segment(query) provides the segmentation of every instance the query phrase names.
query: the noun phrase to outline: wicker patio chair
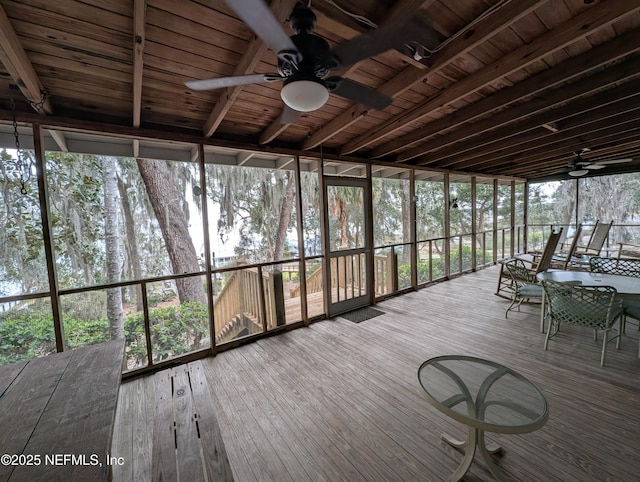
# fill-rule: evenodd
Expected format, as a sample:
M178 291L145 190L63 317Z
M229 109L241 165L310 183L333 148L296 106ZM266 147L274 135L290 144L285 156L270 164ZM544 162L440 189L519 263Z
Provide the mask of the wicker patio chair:
M505 318L508 318L508 312L515 307L520 311L520 306L524 301L528 301L532 299L542 299L543 291L542 286L538 284L535 275L525 266L524 262L518 259L514 259L505 264L512 281L512 286L513 290L511 303L505 313Z
M636 277L640 278L640 259L623 259L599 257L593 257L589 259L590 271L593 272L613 274L619 275Z
M613 274L640 278L640 259L623 259L596 257L593 257L589 260L591 272ZM625 325L626 323L626 317L630 317L638 321L640 331L640 298L627 296L623 298L623 306L625 313ZM625 328L623 325L622 332L625 333Z
M604 286L582 286L543 280L542 284L545 292L548 305L547 315L549 319L548 328L543 348L547 351L549 339L557 334L561 323L566 323L593 328L595 341L600 330L604 332L600 364L604 366L608 341L617 340L616 349L620 347L620 330L612 337L608 336L617 321L624 319L624 313L621 301L616 299L617 292L614 287Z

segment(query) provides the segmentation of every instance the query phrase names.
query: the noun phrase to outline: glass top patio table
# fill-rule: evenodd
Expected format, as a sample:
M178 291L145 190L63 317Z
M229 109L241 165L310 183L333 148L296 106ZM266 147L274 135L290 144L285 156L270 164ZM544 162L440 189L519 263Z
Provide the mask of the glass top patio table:
M419 369L418 377L428 399L436 408L454 419L476 428L496 433L526 433L537 429L546 422L548 411L546 399L538 387L523 376L512 370L495 362L467 356L454 356L450 355L433 358L424 362Z
M587 286L610 286L616 289L619 294L636 295L640 295L640 279L629 276L602 273L578 271L553 270L539 273L536 275L539 280L547 280L559 282L568 282L577 283Z
M433 406L450 417L467 425L468 429L467 440L461 441L453 438L447 434L442 434L442 439L454 447L466 449L464 457L459 466L450 477L449 481L461 481L468 471L477 450L480 454L496 480L505 480L500 471L491 459L490 455L500 452L502 448L494 444L485 444L484 431L512 434L520 434L533 431L543 426L548 418L548 405L546 399L538 387L522 375L500 364L486 360L467 356L450 355L432 358L424 362L418 370L418 378L427 399Z

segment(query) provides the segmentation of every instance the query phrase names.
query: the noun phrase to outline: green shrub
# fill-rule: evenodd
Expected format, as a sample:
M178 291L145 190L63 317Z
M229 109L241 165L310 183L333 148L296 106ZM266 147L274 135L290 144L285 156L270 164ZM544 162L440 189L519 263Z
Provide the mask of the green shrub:
M150 312L151 340L155 361L162 360L204 347L209 346L209 329L206 305L194 302L188 302L175 307L157 308ZM17 361L46 355L55 352L55 340L52 316L49 305L45 303L42 308L32 308L22 311L11 311L0 316L0 365ZM109 323L106 317L98 319L85 319L64 316L64 328L67 347L74 348L103 342L109 340ZM143 313L135 313L125 317L124 326L128 366L142 366L146 364L147 355Z

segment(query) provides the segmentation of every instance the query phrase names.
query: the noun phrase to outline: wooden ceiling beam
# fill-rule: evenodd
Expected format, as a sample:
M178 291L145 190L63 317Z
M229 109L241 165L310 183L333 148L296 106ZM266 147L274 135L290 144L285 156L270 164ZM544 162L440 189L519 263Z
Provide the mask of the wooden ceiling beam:
M501 138L493 133L491 142L474 150L468 150L455 156L447 158L432 164L444 168L455 165L457 169L477 165L478 159L487 158L496 159L517 151L523 145L532 141L539 142L544 138L569 136L576 128L585 129L591 124L604 121L612 125L623 121L615 118L640 107L640 80L636 80L616 89L611 89L601 94L585 99L581 99L564 108L559 109L558 132L552 133L542 127L541 123L535 123L542 118L536 115L530 122L531 125L537 124L535 129Z
M535 164L531 164L527 166L523 166L519 169L528 176L535 177L541 177L565 170L568 164L576 158L573 152L558 158L551 160L541 161ZM610 158L613 154L615 158L636 157L640 154L640 140L620 141L614 146L601 148L594 152L594 159Z
M523 68L573 43L629 14L640 10L640 5L626 0L609 0L596 4L545 34L528 43L443 90L437 95L410 110L406 113L385 123L366 134L346 143L340 150L340 154L347 154L357 151L410 125L423 119L442 107L466 97L502 78Z
M267 144L273 140L288 128L291 124L282 122L283 113L281 112L279 116L261 133L257 142L261 145Z
M191 163L195 163L198 162L199 158L199 148L196 146L192 147L191 150L190 155L191 153L190 161Z
M45 89L27 55L2 5L0 3L0 60L11 76L12 79L36 111L40 113L50 114L53 112L51 103L49 99L45 97Z
M525 167L517 170L528 178L536 179L549 177L555 175L561 175L568 176L569 166L572 161L575 160L575 154L572 153L561 158L556 158L554 163L538 163L538 165ZM617 165L610 165L605 169L598 172L598 175L609 174L618 166L622 167L624 171L616 173L629 172L629 166L635 166L637 171L640 165L636 160L631 162ZM626 150L621 153L620 158L624 158L629 157L638 159L639 150Z
M236 157L237 160L236 165L238 166L242 166L248 162L255 154L254 152L250 152L246 151L244 152L239 152Z
M640 77L640 57L629 62L595 74L583 81L573 83L544 95L529 102L501 112L469 126L460 136L461 142L446 142L446 147L419 158L414 164L423 165L435 163L441 166L449 159L476 157L496 148L493 143L501 142L514 136L524 135L528 131L562 119L588 111L636 94L639 83L633 80L620 84L629 78ZM401 154L403 160L418 157L423 149L419 146ZM606 87L613 87L600 94L592 94ZM638 67L630 70L634 66Z
M465 27L459 35L442 49L429 58L429 69L425 71L410 65L400 73L379 88L378 92L393 98L401 94L416 84L425 80L427 75L431 75L441 70L455 61L458 57L467 53L501 30L507 27L532 11L548 0L524 0L517 2L511 2L474 25ZM315 147L356 122L368 114L368 109L361 105L354 105L342 113L310 136L301 146L304 151Z
M565 146L569 146L572 150L576 139L585 139L587 135L598 136L604 136L618 132L622 132L629 124L637 119L640 107L640 96L632 102L628 100L618 103L620 107L625 103L626 112L607 118L598 119L597 116L591 116L588 122L580 120L577 126L554 134L540 129L542 134L532 140L479 157L469 161L464 161L456 164L452 163L448 168L457 169L464 169L468 168L483 169L495 165L499 165L502 159L522 159L526 156L532 156L538 153L543 156L550 155Z
M133 11L133 113L133 127L140 127L141 117L142 90L143 70L143 59L145 40L145 28L146 0L134 0Z
M485 120L477 122L464 129L457 129L447 134L443 133L472 120L525 98L541 93L546 90L633 53L640 51L640 30L634 30L570 59L552 68L545 70L514 85L459 110L443 118L431 122L424 127L404 135L373 150L371 155L375 158L390 154L398 150L403 150L395 160L403 162L452 143L458 143L466 138L515 120L507 115L499 113ZM436 134L440 136L415 148L409 148L413 144ZM530 113L539 100L534 100L526 105ZM526 110L521 115L527 115Z
M534 168L548 160L552 163L554 158L560 156L566 156L586 146L596 149L600 146L612 147L616 144L637 140L640 132L640 120L636 119L627 123L568 138L543 147L513 154L502 161L497 161L490 167L481 168L477 167L473 170L494 169L499 167L501 172L512 174L517 170L530 166Z
M204 137L211 137L217 129L242 90L244 86L228 87L223 90L207 119L204 125L203 129ZM256 37L249 44L240 62L233 72L232 76L246 75L254 72L255 67L268 48L260 38ZM274 15L278 21L283 22L292 10L297 0L273 0L271 7Z
M48 130L48 131L51 136L62 152L69 152L68 148L64 134L60 131L52 130Z
M276 164L275 168L278 169L282 169L292 164L295 158L290 156L284 156L286 157L281 157L276 160Z

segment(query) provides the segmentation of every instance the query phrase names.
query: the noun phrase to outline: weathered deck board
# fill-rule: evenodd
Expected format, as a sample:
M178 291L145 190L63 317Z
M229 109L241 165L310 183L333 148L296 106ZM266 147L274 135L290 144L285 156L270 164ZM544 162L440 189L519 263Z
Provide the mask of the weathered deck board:
M89 481L108 480L111 470L106 458L110 451L124 352L124 340L115 340L109 342L35 359L29 360L16 379L0 398L0 432L5 440L0 440L1 453L32 455L31 463L12 466L0 465L0 479L13 481L34 480L84 480ZM48 461L48 456L73 456L76 460Z
M233 479L226 454L217 418L213 410L214 406L205 374L200 364L192 364L188 367L194 406L198 409L194 410L197 423L199 436L202 440L203 455L206 472L210 480L218 480L223 481Z
M525 481L537 480L556 481L636 480L640 459L640 386L637 330L630 326L619 350L610 347L605 368L599 366L600 343L593 341L592 331L566 325L547 350L543 350L544 335L539 332L539 305L527 305L503 318L508 301L494 295L498 269L491 268L383 302L375 306L386 313L356 325L338 317L252 343L191 364L189 369L205 372L210 398L235 480L345 480L446 480L460 463L462 454L440 440L442 431L462 437L466 428L429 406L417 382L417 366L430 357L451 353L482 357L502 363L527 376L543 390L550 404L550 420L539 431L522 435L487 434L504 447L504 454L495 459L508 480ZM484 464L476 458L465 481L494 480ZM130 381L120 391L136 390ZM115 472L115 480L132 480ZM195 411L201 402L195 398Z
M155 397L155 411L152 448L152 480L177 480L177 467L175 451L175 423L173 415L172 382L172 369L167 369L155 376L155 393L147 395ZM120 454L120 449L114 448L114 453Z

